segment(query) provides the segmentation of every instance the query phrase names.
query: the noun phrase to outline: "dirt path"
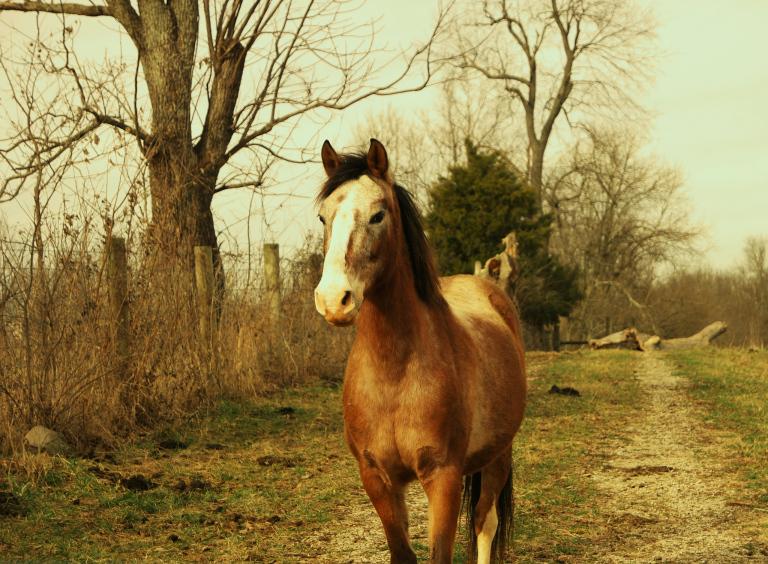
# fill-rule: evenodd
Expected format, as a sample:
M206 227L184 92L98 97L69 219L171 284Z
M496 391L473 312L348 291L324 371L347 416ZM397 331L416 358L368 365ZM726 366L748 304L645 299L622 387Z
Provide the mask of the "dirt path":
M745 511L732 503L738 499L736 491L737 484L729 483L730 477L717 463L726 456L715 438L706 432L686 392L690 382L685 378L675 375L664 358L653 354L644 354L638 378L648 400L644 417L626 430L631 442L616 449L601 471L592 475L598 485L609 497L608 509L615 533L608 546L599 547L595 556L600 560L611 562L735 562L756 561L766 558L751 543L751 534L742 519Z

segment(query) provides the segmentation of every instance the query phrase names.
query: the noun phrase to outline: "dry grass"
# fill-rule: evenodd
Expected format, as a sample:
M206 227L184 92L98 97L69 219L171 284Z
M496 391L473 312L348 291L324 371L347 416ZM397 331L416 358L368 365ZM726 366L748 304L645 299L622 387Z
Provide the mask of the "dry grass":
M223 303L218 304L220 315L212 346L199 337L196 291L191 271L140 256L139 247L128 258L129 355L124 365L116 344L107 270L99 241L80 230L72 229L68 235L48 238L42 260L31 241L21 244L0 243L0 452L23 452L22 436L33 425L43 425L60 432L83 454L95 448L115 445L133 433L183 419L202 406L227 398L248 399L271 389L340 378L351 332L331 330L315 312L311 300L316 261L310 252L283 262L282 309L278 320L272 319L264 302L258 257L252 261L252 272L243 272L244 261L232 256L227 262L227 290Z
M0 491L15 495L14 515L0 517L0 551L6 559L95 560L314 562L378 562L386 557L386 545L377 519L360 485L356 465L343 443L340 387L331 382L321 386L276 390L251 401L223 401L180 424L164 427L112 452L95 452L92 458L64 460L38 456L7 460L0 475ZM528 414L515 445L516 514L514 552L517 562L592 562L623 548L652 543L669 528L626 511L618 519L614 509L628 501L616 498L598 481L622 445L634 445L632 433L653 400L638 382L642 355L624 351L529 355L530 388ZM756 539L740 546L739 555L757 559L768 554L763 503L765 446L761 403L749 390L764 391L766 363L765 355L712 351L662 357L667 362L678 361L680 372L695 384L690 392L702 402L690 411L692 417L712 416L708 424L723 429L717 443L732 446L734 451L707 448L705 453L721 452L723 460L708 460L713 466L734 464L733 474L708 477L728 485L727 500L748 504L738 507L740 532ZM422 500L413 497L415 546L420 557L426 556ZM745 406L736 413L702 409L720 398ZM125 480L140 474L150 481L151 489L133 492ZM581 397L548 394L551 385L576 387ZM707 382L706 398L695 388ZM673 481L676 471L660 474ZM687 433L691 421L675 432ZM459 546L456 562L465 561Z

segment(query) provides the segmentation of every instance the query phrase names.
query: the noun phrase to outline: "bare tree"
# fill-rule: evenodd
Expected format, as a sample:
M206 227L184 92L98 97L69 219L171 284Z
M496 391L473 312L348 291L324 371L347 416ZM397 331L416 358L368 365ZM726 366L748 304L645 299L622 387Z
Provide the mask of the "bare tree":
M652 33L648 17L628 0L551 0L547 2L519 0L483 0L483 17L476 26L463 26L468 29L485 32L481 37L471 32L460 34L460 53L456 61L460 67L474 71L503 87L503 91L514 100L523 112L527 139L526 173L529 184L538 194L540 203L544 203L544 172L545 154L559 118L563 114L571 123L577 115L592 112L600 108L632 106L630 87L636 87L641 83L648 60L644 49Z
M288 152L286 135L299 118L317 110L341 110L372 96L383 96L422 89L433 75L431 45L442 22L443 12L427 42L411 51L385 79L375 66L385 64L377 54L372 26L354 22L356 4L348 1L232 0L223 1L104 0L104 4L2 0L0 11L46 13L58 19L62 34L54 40L38 40L34 48L47 54L29 62L30 67L60 81L58 98L38 100L44 107L34 124L22 124L1 149L2 161L10 170L0 189L0 196L8 197L17 193L40 168L62 166L64 157L105 125L134 140L147 170L152 201L151 241L165 254L189 257L191 244L218 246L210 204L215 194L228 189L261 186L266 163L275 158L303 161L305 155ZM73 18L111 18L126 32L136 50L136 65L121 64L92 69L80 63L73 47ZM147 92L149 113L142 108L143 92Z
M633 324L627 317L626 311L651 325L658 335L646 308L647 298L657 268L691 251L697 232L687 221L687 209L681 193L681 180L678 172L640 154L641 145L638 139L625 132L590 132L587 141L577 146L570 157L554 173L548 204L555 217L556 229L551 242L553 252L580 270L585 297L575 317L581 316L586 332L592 334L612 329L610 320L602 327L606 318L621 316L616 320L624 326Z
M743 275L745 279L746 292L751 306L749 316L750 345L763 346L768 338L768 240L764 237L749 237L746 242L744 249L745 262L743 268Z

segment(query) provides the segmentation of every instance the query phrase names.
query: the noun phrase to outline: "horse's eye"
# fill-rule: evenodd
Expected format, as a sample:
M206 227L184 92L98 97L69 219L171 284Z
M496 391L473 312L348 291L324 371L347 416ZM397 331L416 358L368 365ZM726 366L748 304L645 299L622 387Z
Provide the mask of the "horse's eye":
M377 224L382 222L386 213L383 211L379 211L379 212L373 215L370 219L369 223L372 224Z
M318 218L323 225L325 225L325 219L322 215L318 215Z

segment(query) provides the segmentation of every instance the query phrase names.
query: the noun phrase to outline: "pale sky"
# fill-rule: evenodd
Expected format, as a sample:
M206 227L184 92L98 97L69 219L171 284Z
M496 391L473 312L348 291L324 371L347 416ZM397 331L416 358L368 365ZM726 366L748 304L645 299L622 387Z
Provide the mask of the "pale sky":
M686 193L691 202L693 220L709 230L705 259L715 267L727 267L739 261L745 239L750 236L768 236L768 59L768 35L764 29L768 19L768 3L764 0L736 0L728 2L711 0L649 0L660 25L657 32L662 54L655 83L644 102L655 115L651 138L651 150L683 171Z
M653 120L648 151L682 171L693 223L701 225L707 234L701 245L705 252L702 260L719 269L736 265L741 258L741 250L747 236L768 236L768 62L768 35L764 30L768 17L768 0L638 0L652 9L658 22L658 44L661 55L657 65L655 82L638 99L650 112ZM274 197L265 202L268 220L257 212L250 220L252 240L275 240L287 247L298 245L307 229L318 232L311 198L323 177L320 165L287 166L278 174L283 181L276 191L296 193L298 198ZM437 3L411 0L396 0L385 3L370 2L364 15L369 18L381 13L380 37L393 48L404 47L429 35ZM433 89L402 97L374 100L337 115L318 132L316 122L309 122L303 135L331 139L339 149L351 142L351 131L372 112L390 105L406 115L430 109L437 101L437 91ZM220 226L231 225L231 231L239 240L244 236L250 197L249 193L222 193L213 202ZM2 43L24 40L10 29L31 23L32 15L0 14L0 36ZM88 25L88 42L93 48L106 50L113 36L104 25ZM19 220L18 205L2 204L0 213L10 221Z

